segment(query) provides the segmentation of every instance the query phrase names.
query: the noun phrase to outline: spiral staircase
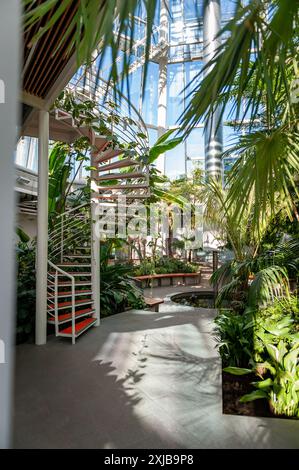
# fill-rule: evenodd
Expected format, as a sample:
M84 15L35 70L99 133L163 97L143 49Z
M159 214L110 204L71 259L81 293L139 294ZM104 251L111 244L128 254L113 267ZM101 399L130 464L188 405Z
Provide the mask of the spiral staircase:
M104 117L109 125L109 134L101 135L94 130L96 122L92 122L87 127L80 124L80 116L76 119L63 109L54 109L56 119L73 128L78 132L78 136L83 136L89 139L91 148L90 156L91 164L91 204L84 204L69 210L62 214L55 226L49 233L48 260L48 290L47 299L48 323L54 325L56 336L71 338L73 345L79 336L93 326L99 325L100 318L99 305L99 291L100 287L99 270L99 241L95 239L94 225L97 204L101 204L108 208L121 196L126 196L126 200L131 202L149 197L149 169L145 162L145 156L148 149L147 129L136 109L122 96L109 91L106 82L98 77L89 69L74 77L68 88L79 103L88 100L96 100L99 119ZM111 119L111 101L116 106L118 119ZM127 147L133 144L133 150Z

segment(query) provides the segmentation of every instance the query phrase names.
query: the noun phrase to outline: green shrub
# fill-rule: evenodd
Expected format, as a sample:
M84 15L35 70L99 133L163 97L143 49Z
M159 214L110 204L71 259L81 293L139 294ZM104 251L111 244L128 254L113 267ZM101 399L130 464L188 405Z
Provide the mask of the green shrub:
M268 400L274 414L288 416L299 416L299 365L298 361L299 351L299 334L298 330L299 322L299 313L298 300L296 296L291 296L279 300L275 300L271 306L242 316L238 315L238 320L230 318L230 320L223 318L219 321L217 316L216 323L221 331L217 334L226 341L224 345L220 343L219 347L220 353L224 359L225 371L237 375L242 375L253 371L261 379L252 383L256 390L242 397L240 401L245 402L263 398ZM245 347L243 353L247 352L248 340L246 334L247 328L241 328L246 315L252 315L252 322L253 328L249 328L253 340L250 346L248 357L251 359L240 367L244 356L238 347L245 340ZM230 362L226 360L226 346L228 334L228 329L230 333ZM233 336L231 332L233 330L235 343L232 348ZM248 364L251 364L251 369L245 368ZM242 336L242 342L238 339Z
M101 273L101 285L100 296L101 314L103 317L112 315L123 311L127 308L138 309L142 309L146 307L143 297L142 290L136 286L135 281L128 275L130 267L119 265L112 266L107 266Z
M155 266L154 262L146 260L147 261L143 261L138 267L134 269L134 275L138 276L154 274L155 272Z
M254 337L253 352L255 361L262 361L266 349L265 345L269 343L277 345L282 338L287 343L292 344L299 330L299 310L298 299L295 295L281 299L274 300L273 304L264 309L260 309L254 313L254 320L255 318L253 333Z
M230 367L223 369L227 372L237 375L241 375L256 371L261 368L265 370L269 376L260 380L251 383L256 390L243 396L240 401L244 403L258 399L267 399L274 414L282 416L299 417L299 367L298 363L299 349L299 339L292 344L281 338L276 346L270 342L265 341L265 360L261 363L254 364L251 370L234 367Z
M16 249L17 263L17 314L16 337L16 342L21 343L29 340L33 338L35 325L36 282L35 273L35 244L32 242L19 242Z
M240 315L230 310L223 310L225 309L219 311L219 313L215 319L216 326L213 332L214 339L216 340L218 350L223 362L223 367L232 366L247 367L251 358L253 349L253 327L254 323L251 314Z
M134 269L134 275L138 276L143 275L157 274L180 273L190 273L198 271L198 266L178 259L173 258L161 257L154 261L150 260L146 260L142 261L140 265Z

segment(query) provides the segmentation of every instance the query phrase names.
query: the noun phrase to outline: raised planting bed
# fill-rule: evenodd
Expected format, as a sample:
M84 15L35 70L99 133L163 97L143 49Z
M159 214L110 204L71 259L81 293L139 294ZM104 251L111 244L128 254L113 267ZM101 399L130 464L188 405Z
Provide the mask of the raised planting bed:
M269 417L273 416L270 409L267 399L261 399L245 403L240 402L240 398L244 395L252 392L255 388L250 383L256 380L255 374L249 374L245 376L236 376L222 371L222 388L223 410L224 414L249 416L264 417Z
M240 398L244 395L248 394L255 390L251 383L252 382L257 380L257 378L254 374L250 374L241 376L236 376L222 371L222 392L223 414L238 415L244 416L276 418L298 420L298 418L284 415L277 415L271 412L269 403L267 399L260 399L244 403L240 402Z

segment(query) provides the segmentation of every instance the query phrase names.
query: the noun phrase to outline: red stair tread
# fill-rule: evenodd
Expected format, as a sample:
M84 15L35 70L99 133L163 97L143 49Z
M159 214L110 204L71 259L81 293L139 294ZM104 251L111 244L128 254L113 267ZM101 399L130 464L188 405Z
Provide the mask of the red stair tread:
M75 290L75 294L77 295L82 294L92 294L92 291L89 289L84 289L80 290ZM61 291L57 293L59 297L68 296L72 295L72 291ZM49 293L48 298L50 298L54 297L54 294L50 294Z
M81 286L90 285L91 283L92 282L86 281L76 281L75 279L75 286ZM71 285L71 281L58 281L58 285L61 286L69 286Z
M90 313L90 315L93 311L94 310L90 308L86 308L86 309L79 310L75 312L75 317L79 317L78 316ZM64 313L66 314L62 314L58 315L58 320L59 322L67 320L72 318L72 314L70 313ZM55 323L55 319L56 318L52 317L47 321Z
M78 267L86 267L90 266L90 263L80 263L69 261L71 262L64 262L56 265L59 267L67 266Z
M72 304L72 302L70 301L66 301L64 302L59 302L58 304L58 308L62 307L71 306ZM75 300L75 305L80 305L78 304L89 302L89 301L92 302L92 299L88 299L84 298L86 299Z
M83 272L77 271L75 272L68 272L66 274L58 273L58 276L67 276L67 274L70 275L75 276L75 275L80 276L89 276L92 274L89 272ZM54 275L55 273L55 271L51 271L48 273Z
M90 324L95 322L95 318L88 318L75 324L75 332L76 336L78 334ZM60 333L72 335L72 326L70 326L60 331Z

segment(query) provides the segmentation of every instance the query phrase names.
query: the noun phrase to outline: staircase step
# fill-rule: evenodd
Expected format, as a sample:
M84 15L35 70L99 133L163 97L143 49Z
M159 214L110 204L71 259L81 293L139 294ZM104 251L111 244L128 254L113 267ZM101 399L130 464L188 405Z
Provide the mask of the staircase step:
M103 152L102 153L101 151L99 156L94 156L94 164L98 164L109 160L124 153L124 149L115 149L111 148L107 150Z
M90 327L94 325L96 323L96 319L94 318L88 318L76 323L75 328L75 337L77 337ZM72 326L70 326L59 332L59 336L64 336L71 337L72 335Z
M145 178L146 176L146 174L142 172L133 172L129 173L112 173L102 175L94 178L95 180L99 181L112 180L117 179L115 180L122 179L126 179L141 178Z
M89 281L79 281L75 279L75 286L84 286L91 285L92 283L92 282L88 280ZM68 287L72 285L71 281L58 281L58 286L63 286ZM54 284L54 283L55 282L51 283Z
M106 191L115 189L119 190L120 189L144 189L148 188L148 185L146 184L125 184L121 185L117 185L103 186L98 186L98 190L101 191Z
M88 289L82 289L80 290L75 290L75 296L86 295L92 295L92 290ZM58 293L58 298L68 297L72 296L72 291L63 291ZM48 295L48 299L50 299L54 297L55 295L54 293Z
M73 277L78 276L76 277L81 276L91 276L91 272L67 272L68 275L75 276ZM65 274L63 274L58 272L58 276L64 277L67 275ZM49 274L54 275L55 275L55 271L50 271Z
M86 316L91 315L95 312L94 311L92 308L89 308L85 309L79 310L75 312L75 318L77 319ZM72 314L70 313L64 313L66 314L62 314L58 315L58 323L61 324L68 322L72 319ZM53 316L52 318L52 316L48 318L48 323L53 324L55 323L55 317Z
M80 247L76 247L75 250L91 250L91 246L82 246Z
M131 159L122 159L117 161L116 162L105 165L100 166L99 169L101 171L110 171L110 170L122 168L130 166L138 166L142 163Z
M95 133L94 138L94 143L93 143L98 150L99 150L108 143L110 142L109 137L105 136L107 135L102 135L98 134L97 136ZM91 139L92 135L95 131L93 130L88 126L83 126L79 128L79 130L80 134Z
M64 262L56 265L59 267L90 267L90 263L84 263L68 262Z
M77 259L82 259L91 258L91 255L85 254L86 255L79 254L75 255L77 254L68 254L70 255L65 254L64 257L67 258L75 259L79 258Z
M110 143L111 141L107 136L99 135L94 137L94 142L92 142L93 147L92 149L92 153L94 154L98 154L98 152L102 152Z
M77 306L84 305L88 305L93 303L93 300L91 299L81 299L79 300L75 300L75 307ZM72 302L70 301L67 301L63 302L59 302L58 305L58 309L60 310L64 309L69 308L72 306ZM49 312L51 309L51 311L55 309L54 305L53 303L53 307L49 308Z
M105 201L113 201L117 200L120 196L125 196L126 198L126 200L143 199L149 198L152 195L147 193L145 194L140 195L130 194L123 194L118 193L118 194L111 195L107 195L103 194L95 196L97 199Z

